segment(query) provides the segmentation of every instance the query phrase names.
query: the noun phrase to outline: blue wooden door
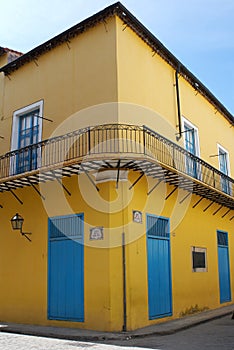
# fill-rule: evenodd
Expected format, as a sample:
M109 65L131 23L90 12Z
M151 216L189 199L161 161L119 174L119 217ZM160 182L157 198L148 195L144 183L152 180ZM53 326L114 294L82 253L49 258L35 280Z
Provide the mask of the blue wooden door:
M185 149L193 155L195 155L197 154L196 143L195 134L195 130L193 129L189 126L185 124L184 124L185 144ZM189 175L196 178L197 176L197 164L195 158L194 160L192 156L186 156L186 168L188 175Z
M228 244L228 236L227 232L219 231L217 231L218 251L218 262L219 276L220 298L220 303L231 301L230 277L229 259Z
M151 215L147 215L147 243L148 265L148 297L149 319L153 319L168 316L172 314L172 306L171 283L170 249L169 219L158 217Z
M38 142L39 134L39 119L37 115L39 114L39 109L34 111L20 116L19 124L18 139L18 149L24 148L17 156L17 165L16 167L17 173L20 173L36 169L37 167L37 154L38 150L36 148L26 147L34 144Z
M49 256L48 279L48 318L61 320L84 321L84 257L83 234L83 215L70 215L63 217L55 217L49 219Z

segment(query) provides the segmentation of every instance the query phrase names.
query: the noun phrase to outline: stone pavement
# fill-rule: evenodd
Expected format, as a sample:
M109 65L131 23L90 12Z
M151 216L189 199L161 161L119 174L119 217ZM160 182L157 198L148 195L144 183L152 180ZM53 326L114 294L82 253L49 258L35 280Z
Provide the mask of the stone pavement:
M149 348L141 348L133 346L134 347L117 346L113 345L97 344L89 342L74 341L68 340L49 338L33 336L6 333L2 332L0 334L0 350L26 350L24 349L31 350L62 350L60 349L67 350L105 350L154 350Z
M0 332L30 335L52 338L66 339L80 341L93 341L91 342L109 340L124 340L139 337L145 337L151 335L168 335L209 321L215 319L228 315L234 313L234 304L222 308L201 312L193 315L170 321L160 323L150 326L133 331L125 332L120 332L112 333L72 328L68 328L45 326L39 326L22 324L0 323Z

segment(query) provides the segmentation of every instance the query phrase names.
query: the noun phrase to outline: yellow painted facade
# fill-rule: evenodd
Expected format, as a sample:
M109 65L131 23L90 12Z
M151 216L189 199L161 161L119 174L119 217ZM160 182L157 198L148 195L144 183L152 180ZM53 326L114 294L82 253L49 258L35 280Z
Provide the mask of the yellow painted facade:
M96 166L100 161L107 162L101 170L104 174L107 170L118 172L117 166L108 166L108 162L125 161L127 180L95 181L94 173L98 170L81 171L71 176L33 184L45 199L39 195L32 186L24 185L31 172L3 175L1 168L0 184L22 181L22 188L11 188L23 204L10 193L11 186L1 191L0 204L1 237L0 242L0 321L10 322L73 327L110 331L131 330L190 314L191 310L199 311L216 308L231 303L234 295L234 248L233 205L233 193L226 194L216 188L217 197L213 200L208 195L208 189L212 189L213 184L202 184L205 190L203 198L195 192L190 194L183 186L173 186L164 175L157 187L157 176L149 176L146 171L139 180L145 160L153 163L151 154L145 155L140 152L133 156L121 146L115 156L101 151L97 145L91 162ZM178 140L178 116L175 81L175 68L158 52L154 51L120 15L116 13L105 17L103 21L97 16L96 21L85 30L51 49L41 53L34 59L30 59L7 74L2 55L0 61L3 70L0 74L0 131L5 140L0 140L1 155L12 151L13 138L19 137L13 131L14 117L19 110L41 101L42 115L54 122L43 119L41 140L45 140L83 128L102 125L125 124L149 128L181 147L185 147L184 133ZM84 321L48 319L49 263L48 218L80 213L84 214ZM219 106L215 107L208 97L196 90L182 73L179 80L181 115L198 130L199 144L199 158L219 170L219 157L209 157L218 153L218 144L228 151L230 167L229 177L233 177L234 169L234 129L229 119ZM171 315L149 318L147 228L147 214L169 219L170 225ZM230 302L220 303L219 267L218 261L217 230L228 232L228 249L230 268ZM192 263L192 247L206 248L206 271L194 273ZM31 243L11 228L10 220L16 212L24 218L23 230L30 233ZM90 229L94 227L103 227L103 236L101 240L90 240ZM100 142L105 144L121 137L121 130L116 133L105 134ZM142 148L143 138L135 140L129 130L126 137L137 144L138 149ZM142 223L133 222L133 210L142 212ZM132 160L141 162L139 168L127 168L126 164ZM80 166L88 163L90 154L77 160ZM218 196L227 197L229 202L221 207ZM170 165L159 163L162 168L172 172ZM196 185L201 179L189 179ZM180 177L189 178L178 171ZM186 162L186 155L179 161ZM169 158L174 158L168 150ZM63 187L69 190L70 196Z

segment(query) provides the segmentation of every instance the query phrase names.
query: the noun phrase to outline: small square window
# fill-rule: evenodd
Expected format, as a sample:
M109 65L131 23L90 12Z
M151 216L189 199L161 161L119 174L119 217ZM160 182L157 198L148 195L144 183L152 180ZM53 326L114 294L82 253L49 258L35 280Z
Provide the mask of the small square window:
M206 252L206 248L192 247L192 268L193 272L207 272L207 261Z

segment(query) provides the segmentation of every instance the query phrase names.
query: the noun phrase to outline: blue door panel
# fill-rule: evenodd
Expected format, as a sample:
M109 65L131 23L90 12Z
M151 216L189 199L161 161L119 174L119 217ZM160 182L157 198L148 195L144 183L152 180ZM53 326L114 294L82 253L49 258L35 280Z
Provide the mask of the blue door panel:
M229 265L228 252L228 248L219 246L218 249L218 257L219 275L220 295L220 301L221 303L230 301L231 299L230 286L230 276Z
M231 297L230 278L229 255L228 244L228 233L226 232L221 231L217 231L218 251L218 263L219 277L220 299L220 303L231 301Z
M147 216L147 225L148 229L147 240L148 266L148 297L149 315L149 319L152 319L171 315L172 311L171 281L170 254L170 245L169 236L168 232L165 232L165 238L161 237L163 236L162 232L157 231L161 227L163 227L162 223L158 224L158 218L153 216ZM156 221L153 226L152 221ZM165 229L169 225L164 225ZM154 236L148 233L156 234ZM164 219L160 218L160 220L168 220Z
M74 237L76 236L71 237L72 233L77 232L81 235L80 229L81 229L80 221L76 215L54 219L56 220L50 219L49 224L50 233L49 254L49 272L48 279L49 288L48 299L48 317L51 319L82 321L84 320L84 288L83 243L80 238Z

